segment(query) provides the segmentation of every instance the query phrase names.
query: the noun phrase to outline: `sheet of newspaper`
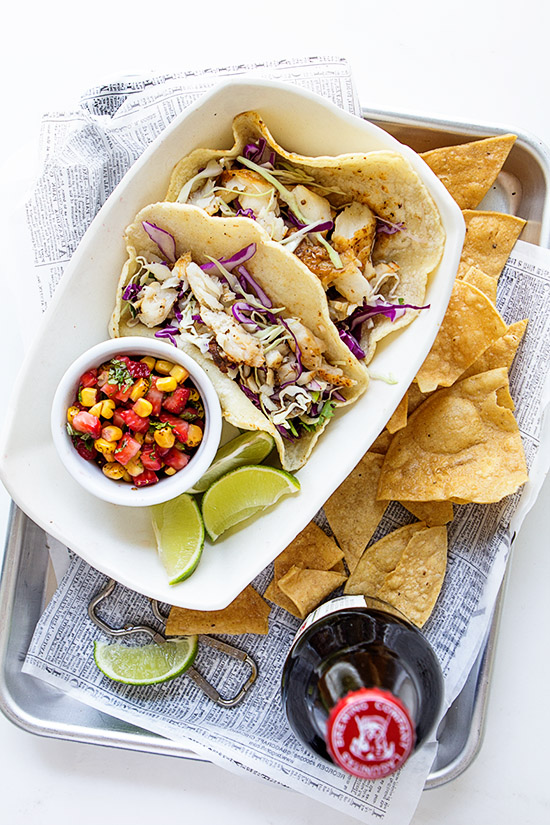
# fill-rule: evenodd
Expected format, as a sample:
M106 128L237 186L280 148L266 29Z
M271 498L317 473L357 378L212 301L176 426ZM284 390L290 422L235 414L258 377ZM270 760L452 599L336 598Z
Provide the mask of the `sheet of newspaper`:
M209 701L188 677L147 689L110 683L96 668L92 654L93 640L106 638L87 617L87 605L107 579L61 547L62 558L55 554L58 568L66 571L36 630L23 669L101 711L174 740L195 753L232 770L245 771L300 791L364 821L384 820L386 825L403 824L411 820L437 750L435 741L421 750L393 777L374 783L359 781L313 756L297 742L286 723L279 693L282 665L299 622L283 610L272 607L269 636L229 639L247 651L259 665L259 678L242 704L226 710ZM182 109L224 76L251 74L285 80L317 91L357 115L360 109L345 60L313 58L209 72L126 80L89 91L75 112L49 115L43 120L42 171L26 208L26 221L31 234L34 259L27 290L36 300L26 301L26 317L45 308L83 232L111 190L142 151ZM493 506L468 505L456 508L456 516L449 528L449 565L443 591L425 631L439 658L445 675L447 707L459 693L486 636L514 534L537 494L549 464L547 432L544 449L539 449L542 434L541 415L549 400L550 318L544 299L550 285L550 257L548 251L519 241L500 279L498 305L507 323L529 317L528 331L511 372L511 387L532 478L524 492ZM196 668L227 696L247 677L244 666L201 645ZM100 613L114 627L131 622L155 624L148 600L119 586ZM413 518L397 504L390 505L373 541ZM262 593L272 574L268 568L253 584Z

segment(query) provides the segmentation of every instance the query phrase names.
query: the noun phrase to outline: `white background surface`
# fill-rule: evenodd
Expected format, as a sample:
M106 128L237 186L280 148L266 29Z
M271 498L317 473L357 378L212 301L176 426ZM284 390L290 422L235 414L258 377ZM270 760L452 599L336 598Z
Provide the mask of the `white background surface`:
M343 0L337 2L250 4L210 1L204 4L179 2L121 4L99 0L89 5L55 1L34 8L27 3L11 4L4 26L0 65L2 84L1 174L1 212L12 209L13 195L4 184L7 172L24 157L22 149L36 141L41 114L48 110L69 108L87 87L121 75L239 64L283 57L331 54L348 58L364 107L495 125L530 133L550 145L549 70L550 5L544 0L465 1L461 3ZM297 794L232 775L212 765L38 738L22 731L0 717L0 783L2 820L14 824L53 825L124 822L221 821L228 825L351 825L355 820ZM550 717L548 709L550 604L549 481L515 542L496 658L483 747L474 764L454 782L423 794L413 825L544 823L550 821L549 759ZM19 323L2 288L0 306L2 385L1 421L20 359ZM3 284L17 280L18 250L4 237L0 275ZM0 531L5 534L9 499L0 488Z

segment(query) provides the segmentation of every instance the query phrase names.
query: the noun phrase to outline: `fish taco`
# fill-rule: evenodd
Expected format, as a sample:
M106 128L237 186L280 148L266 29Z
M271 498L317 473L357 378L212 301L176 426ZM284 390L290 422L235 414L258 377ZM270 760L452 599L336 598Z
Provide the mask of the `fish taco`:
M372 359L378 341L396 329L409 324L423 307L428 278L438 265L444 249L445 234L437 207L423 182L407 158L400 153L386 150L335 156L307 157L281 148L257 112L243 112L233 120L234 146L230 149L197 149L182 159L174 168L165 200L198 206L212 216L251 219L272 239L292 251L300 263L315 274L324 288L331 318L345 343L365 365Z
M142 335L166 338L193 357L204 368L216 387L225 419L240 429L267 431L274 437L283 469L296 470L303 465L337 407L351 403L366 390L369 377L340 338L331 321L321 285L306 268L278 244L269 240L255 222L231 218L215 219L196 207L174 203L157 203L143 208L126 231L127 259L120 280L110 331L112 336Z

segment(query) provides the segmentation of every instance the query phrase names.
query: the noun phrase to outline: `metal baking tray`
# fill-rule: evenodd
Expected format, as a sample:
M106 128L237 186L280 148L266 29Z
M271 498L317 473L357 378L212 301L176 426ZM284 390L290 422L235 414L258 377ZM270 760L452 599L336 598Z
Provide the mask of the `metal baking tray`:
M55 586L48 550L46 533L13 504L7 534L0 592L0 709L9 720L26 731L43 736L190 759L199 759L194 753L171 741L95 710L69 697L41 681L21 672L22 664L36 625ZM540 141L517 130L427 119L364 109L362 116L377 124L419 152L440 146L456 144L502 132L514 132L518 139L492 190L487 195L481 208L517 214L528 221L521 238L546 247L550 246L550 219L547 190L550 173L550 153ZM463 689L442 720L437 736L439 743L437 758L424 788L435 788L456 778L472 763L481 746L493 662L498 634L499 615L505 587L503 582L497 601L489 633Z

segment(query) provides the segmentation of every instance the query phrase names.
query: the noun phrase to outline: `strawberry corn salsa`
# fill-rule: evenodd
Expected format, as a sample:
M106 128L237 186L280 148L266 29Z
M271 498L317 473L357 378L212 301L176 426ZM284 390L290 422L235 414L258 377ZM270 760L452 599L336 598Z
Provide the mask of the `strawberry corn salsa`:
M67 430L77 451L83 459L97 463L107 477L128 482L138 487L155 484L165 476L173 475L188 464L202 441L204 425L204 410L199 393L190 381L188 372L183 366L149 356L132 358L122 354L82 374L74 403L67 410Z

